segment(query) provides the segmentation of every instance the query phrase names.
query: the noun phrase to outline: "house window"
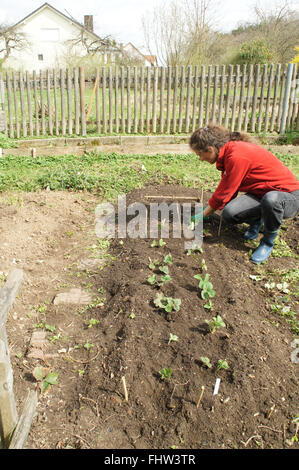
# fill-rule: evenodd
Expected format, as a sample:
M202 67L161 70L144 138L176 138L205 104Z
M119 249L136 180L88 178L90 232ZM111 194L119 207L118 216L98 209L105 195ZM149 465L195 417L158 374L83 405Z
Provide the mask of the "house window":
M59 28L41 28L40 31L40 39L41 41L52 42L58 42L60 38L59 35Z
M43 54L38 54L38 59L39 61L43 61Z

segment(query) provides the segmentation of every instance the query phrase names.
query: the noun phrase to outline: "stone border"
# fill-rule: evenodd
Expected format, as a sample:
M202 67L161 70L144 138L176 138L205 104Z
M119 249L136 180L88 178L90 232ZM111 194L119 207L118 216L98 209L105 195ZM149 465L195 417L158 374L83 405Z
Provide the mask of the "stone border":
M87 146L89 147L105 145L135 145L168 144L188 143L189 135L179 136L174 135L168 136L169 135L139 136L121 136L84 137L66 138L54 138L37 139L15 140L14 142L18 144L18 148L34 148L50 146L58 146L60 147L65 145L74 146Z

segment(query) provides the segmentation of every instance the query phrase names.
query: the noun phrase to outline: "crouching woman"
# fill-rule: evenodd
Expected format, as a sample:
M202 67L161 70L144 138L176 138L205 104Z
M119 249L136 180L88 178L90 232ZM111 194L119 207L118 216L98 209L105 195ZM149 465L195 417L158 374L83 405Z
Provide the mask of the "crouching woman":
M267 260L271 253L276 238L283 219L295 216L299 210L299 182L291 171L276 157L270 152L255 143L248 134L236 132L231 132L227 129L217 125L210 125L206 127L197 129L192 135L189 142L192 150L199 156L201 161L205 161L211 164L216 164L217 169L222 172L221 180L218 186L201 215L205 221L215 210L222 210L222 219L229 224L249 223L249 227L244 235L245 239L253 240L258 237L259 232L263 226L263 237L258 247L254 252L251 258L253 262L258 264ZM246 193L236 198L239 192Z

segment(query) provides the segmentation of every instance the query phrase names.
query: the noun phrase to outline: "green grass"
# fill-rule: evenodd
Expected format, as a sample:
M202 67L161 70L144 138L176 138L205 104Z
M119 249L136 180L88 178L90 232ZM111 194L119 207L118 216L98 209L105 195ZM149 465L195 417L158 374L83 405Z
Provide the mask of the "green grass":
M220 174L216 167L205 163L200 163L196 154L180 155L126 155L98 153L88 153L82 156L67 155L63 156L41 156L34 159L30 157L8 155L0 160L0 192L7 191L38 191L48 187L52 190L77 190L95 191L106 199L114 199L119 194L127 193L133 189L142 187L147 183L177 183L188 187L203 188L211 191L215 189L220 179ZM277 156L298 175L299 171L299 156L282 155Z
M30 157L8 156L0 160L0 191L37 191L48 187L52 190L77 190L96 191L107 199L112 199L133 189L138 188L149 182L153 183L174 182L191 187L204 187L210 190L216 185L220 175L214 166L206 164L199 164L198 158L195 154L185 155L157 155L153 156L141 155L125 155L98 153L88 153L82 157L72 155L40 157L34 159Z

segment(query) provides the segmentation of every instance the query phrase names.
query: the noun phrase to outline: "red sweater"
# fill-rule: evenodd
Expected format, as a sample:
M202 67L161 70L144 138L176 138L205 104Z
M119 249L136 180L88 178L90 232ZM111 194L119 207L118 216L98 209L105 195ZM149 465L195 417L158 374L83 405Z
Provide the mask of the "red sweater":
M291 171L276 157L272 153L261 147L251 143L240 141L229 141L220 149L216 164L217 169L222 172L222 178L215 192L209 201L209 205L215 210L220 210L233 198L240 192L250 193L260 198L270 191L276 191L291 192L299 189L299 182Z

